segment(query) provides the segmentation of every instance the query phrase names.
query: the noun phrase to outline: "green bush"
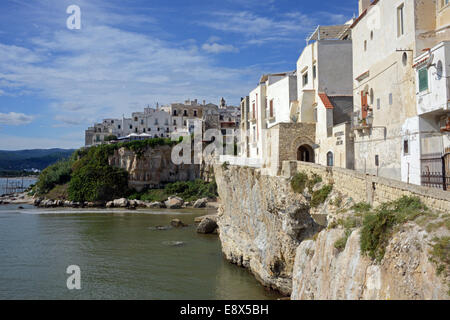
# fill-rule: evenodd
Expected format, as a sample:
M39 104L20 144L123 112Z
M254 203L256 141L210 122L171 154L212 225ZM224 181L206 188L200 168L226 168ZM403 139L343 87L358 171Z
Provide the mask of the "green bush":
M313 188L317 183L319 183L323 181L321 177L318 175L314 173L313 173L311 178L306 182L306 187L308 187L311 192Z
M320 204L324 203L328 196L331 192L333 188L332 185L326 185L321 189L313 192L311 202L311 207L316 208L314 207L318 207Z
M373 259L377 260L378 262L382 260L384 256L386 247L392 234L394 226L410 220L414 220L418 216L423 214L428 210L426 206L421 203L419 198L403 196L403 197L395 201L383 204L373 212L366 214L363 219L363 224L361 232L360 243L362 253L366 254Z
M367 203L363 202L360 202L351 207L351 209L355 211L355 213L365 213L371 210L371 205Z
M438 238L437 237L432 240L433 243L432 246L430 261L436 264L437 268L437 274L439 275L443 274L444 276L448 276L448 271L450 267L450 237L446 237Z
M60 161L48 167L42 171L38 178L35 188L36 194L43 195L49 192L53 189L58 185L62 185L70 181L72 169L73 159L66 160Z
M300 172L296 174L295 174L291 180L291 186L295 193L303 193L304 190L308 181L308 177L306 173L304 172Z
M85 155L75 162L73 166L73 171L68 190L69 200L79 202L90 201L107 201L124 196L128 193L128 173L122 169L109 166L108 157L111 152L112 148L105 145L90 148Z
M348 228L345 232L344 236L336 241L334 245L336 249L340 250L338 251L342 251L345 249L348 239L352 233L353 232L349 229Z
M128 199L135 199L152 202L153 201L157 201L161 202L167 200L169 196L177 196L181 197L185 201L194 201L203 198L215 198L218 196L217 191L217 184L214 182L208 182L198 179L194 181L178 182L167 184L164 189L150 189L141 193L136 193L131 195Z

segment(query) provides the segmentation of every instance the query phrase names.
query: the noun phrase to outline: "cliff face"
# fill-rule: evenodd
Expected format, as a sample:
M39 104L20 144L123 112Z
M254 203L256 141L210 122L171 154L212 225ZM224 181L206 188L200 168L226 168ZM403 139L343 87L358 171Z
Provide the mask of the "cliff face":
M129 174L129 185L139 191L146 187L156 188L165 183L193 180L200 178L200 165L190 164L175 165L171 159L172 148L169 146L158 146L153 148L149 148L139 155L132 151L124 148L115 151L113 155L109 157L109 164L118 167L125 169Z
M309 208L303 196L293 193L286 178L277 177L261 176L258 171L248 168L215 166L215 174L222 205L220 209L218 222L223 253L230 262L249 268L264 285L278 290L284 294L289 295L292 289L292 272L297 246L305 239L310 237L320 229L308 213Z
M427 233L411 223L403 227L391 240L386 250L385 256L379 265L372 262L368 257L361 255L359 239L359 230L355 230L347 240L347 244L344 251L340 252L333 245L343 236L344 231L340 229L325 230L320 233L315 240L304 241L298 248L294 265L292 299L301 300L344 299L348 300L411 299L448 299L448 287L441 277L437 276L435 265L429 261L429 249Z
M358 227L352 229L344 248L336 249L336 243L345 235L345 229L336 223L339 219L350 217L354 214L350 208L355 204L351 197L342 195L339 190L333 190L323 204L314 209L310 208L307 192L299 194L293 192L288 178L277 176L264 176L256 169L232 166L215 166L215 174L222 205L219 211L218 222L223 253L229 261L250 269L262 284L278 290L294 299L449 299L448 277L437 276L437 266L430 261L431 239L435 236L448 236L448 229L441 225L438 230L430 233L416 223L410 222L400 225L388 243L384 257L378 264L360 252L360 231ZM318 221L315 214L327 213L329 228L325 229L317 224L311 215ZM449 218L445 214L441 214L441 218Z

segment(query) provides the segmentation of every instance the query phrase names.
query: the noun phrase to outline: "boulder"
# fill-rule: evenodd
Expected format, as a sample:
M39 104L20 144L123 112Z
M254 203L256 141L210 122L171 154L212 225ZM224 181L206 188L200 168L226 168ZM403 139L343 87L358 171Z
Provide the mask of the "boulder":
M181 208L184 202L183 199L182 199L178 197L169 197L169 199L165 202L165 206L169 209L177 209Z
M184 226L188 226L186 225L179 219L173 219L171 222L171 226L176 227L174 228L186 227Z
M34 203L33 201L34 206L39 206L43 199L41 198L38 198L34 199Z
M113 201L114 207L120 208L124 208L128 206L129 205L129 201L125 198L120 198L122 199L117 199Z
M106 203L106 208L113 208L114 206L114 202L112 201L110 201Z
M209 218L217 222L217 216L216 214L212 214L210 215L206 215L197 217L193 220L197 223L198 223L202 222L205 218Z
M164 205L160 202L153 202L149 203L146 203L146 207L149 208L162 208L163 206Z
M202 222L198 225L197 230L198 233L206 234L210 234L214 232L217 228L218 227L217 222L210 218L206 218L202 220Z
M199 199L196 201L195 202L193 206L195 208L205 208L208 202L208 199L206 198L201 198L203 199Z

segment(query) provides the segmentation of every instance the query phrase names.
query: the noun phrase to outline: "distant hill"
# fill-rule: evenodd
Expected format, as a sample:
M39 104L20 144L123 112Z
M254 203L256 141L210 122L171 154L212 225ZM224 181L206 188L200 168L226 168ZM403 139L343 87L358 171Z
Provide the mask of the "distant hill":
M41 170L58 161L70 157L75 150L69 149L33 149L35 150L4 151L0 150L0 171L19 171L32 169L32 168Z

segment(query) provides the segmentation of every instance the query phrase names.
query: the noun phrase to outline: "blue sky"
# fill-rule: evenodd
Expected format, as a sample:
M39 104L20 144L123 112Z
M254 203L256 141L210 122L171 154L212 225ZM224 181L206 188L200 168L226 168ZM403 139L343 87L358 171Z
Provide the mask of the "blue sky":
M241 98L254 88L263 73L278 72L294 70L296 61L305 44L305 38L318 24L330 25L343 23L357 14L357 0L322 0L318 1L288 0L119 0L1 0L0 5L0 149L11 150L30 148L76 148L84 145L84 129L103 118L129 116L132 111L140 111L144 106L183 101L190 98L216 103L223 95L229 104L238 105ZM67 7L74 4L81 8L81 30L70 30L66 27Z

